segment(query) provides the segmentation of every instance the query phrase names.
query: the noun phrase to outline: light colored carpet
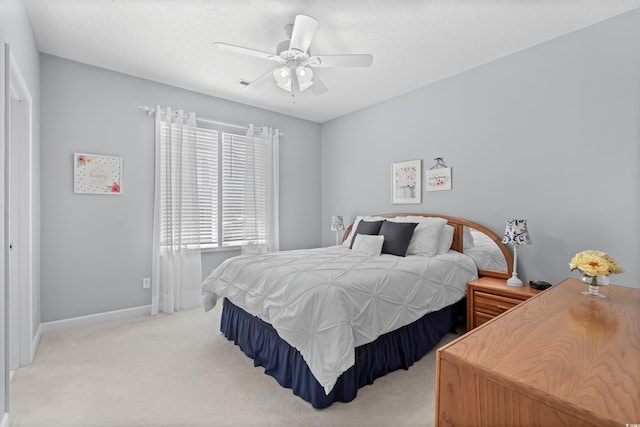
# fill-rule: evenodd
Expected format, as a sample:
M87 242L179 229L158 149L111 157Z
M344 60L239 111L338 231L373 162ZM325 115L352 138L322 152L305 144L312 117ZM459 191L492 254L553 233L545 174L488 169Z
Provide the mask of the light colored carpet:
M435 348L407 371L396 371L359 390L357 398L348 404L338 403L318 411L287 389L283 388L219 332L220 305L206 314L200 309L153 317L140 317L45 334L42 338L34 363L17 371L11 383L10 402L10 425L17 427L81 426L85 427L222 426L429 426L434 424L435 364ZM453 340L457 335L448 334L439 345Z

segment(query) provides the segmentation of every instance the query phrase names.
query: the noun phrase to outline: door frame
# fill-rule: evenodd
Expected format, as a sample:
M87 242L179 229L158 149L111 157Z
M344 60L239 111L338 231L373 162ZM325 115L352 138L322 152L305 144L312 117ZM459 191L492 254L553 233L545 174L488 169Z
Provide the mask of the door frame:
M30 91L9 45L5 44L5 232L5 319L8 329L5 337L6 361L9 368L9 374L18 367L32 363L34 354L33 285L33 210L32 161L33 103ZM21 128L18 132L11 132L17 123ZM17 360L18 366L11 366L11 360ZM16 334L16 342L12 343L11 337ZM12 277L17 277L17 283L12 283ZM10 164L13 158L18 164ZM20 108L15 108L16 102L20 104ZM10 304L12 301L17 302L17 306ZM18 258L12 263L13 256Z

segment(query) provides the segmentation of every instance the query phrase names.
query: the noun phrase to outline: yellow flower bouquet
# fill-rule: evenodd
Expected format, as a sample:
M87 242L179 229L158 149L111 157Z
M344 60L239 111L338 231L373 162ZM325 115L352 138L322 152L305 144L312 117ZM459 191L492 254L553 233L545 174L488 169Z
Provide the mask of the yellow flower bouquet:
M616 260L611 257L606 253L599 251L591 250L587 250L578 253L572 258L569 264L571 271L577 269L581 271L583 275L582 281L589 284L590 288L589 292L583 293L594 296L598 294L597 286L609 284L608 275L613 274L618 274L623 272L623 270Z

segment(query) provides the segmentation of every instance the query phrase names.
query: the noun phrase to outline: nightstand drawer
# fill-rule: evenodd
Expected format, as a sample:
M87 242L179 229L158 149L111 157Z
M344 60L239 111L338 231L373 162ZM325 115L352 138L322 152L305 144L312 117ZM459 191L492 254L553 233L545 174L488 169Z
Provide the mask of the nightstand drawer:
M475 311L484 313L496 316L520 304L524 300L512 298L487 293L480 291L476 291L474 296L475 302Z
M472 315L474 316L473 321L473 327L477 327L491 320L497 316L493 315L491 315L477 311Z
M527 286L519 287L508 286L506 279L502 279L489 277L483 277L477 280L467 283L467 330L469 331L520 304L540 292Z

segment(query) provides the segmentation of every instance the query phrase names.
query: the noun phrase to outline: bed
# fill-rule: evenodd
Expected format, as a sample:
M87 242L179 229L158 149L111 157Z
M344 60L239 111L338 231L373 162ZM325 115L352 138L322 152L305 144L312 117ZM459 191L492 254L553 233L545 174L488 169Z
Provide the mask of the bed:
M467 282L481 275L508 276L510 271L502 272L480 269L472 258L464 254L463 234L465 226L482 232L494 241L500 241L493 233L478 224L457 218L424 214L388 214L371 217L359 217L345 233L343 244L332 247L239 256L228 259L211 273L203 284L205 310L211 309L219 299L223 300L221 331L270 375L316 408L324 408L336 401L348 402L354 399L359 388L396 369L407 369L431 349L455 324L459 302L464 298ZM394 247L398 234L404 234L401 249ZM374 226L381 223L379 232L364 232L367 227ZM510 266L511 258L505 248L505 258Z

